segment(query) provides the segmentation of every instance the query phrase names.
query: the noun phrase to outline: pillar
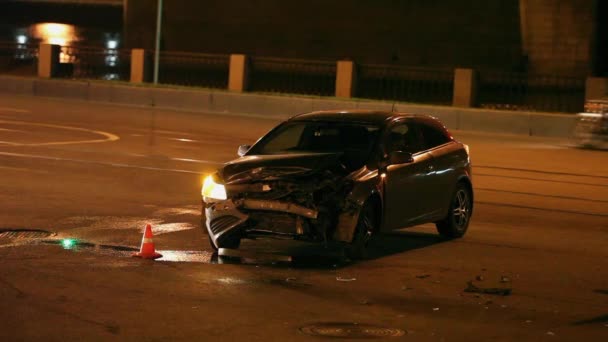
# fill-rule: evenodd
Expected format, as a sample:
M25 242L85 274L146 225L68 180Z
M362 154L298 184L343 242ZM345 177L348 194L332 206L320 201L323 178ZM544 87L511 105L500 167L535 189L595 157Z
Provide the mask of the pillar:
M608 97L608 78L594 77L589 77L586 79L585 90L585 100L598 99Z
M355 95L356 80L356 76L355 63L352 61L337 61L337 66L335 92L335 97L350 98Z
M38 64L38 76L42 78L50 78L56 75L57 70L59 65L59 59L61 51L61 46L57 45L47 44L42 43L39 47Z
M243 92L247 90L248 76L248 69L247 56L242 54L231 54L230 57L229 75L228 90L238 92Z
M131 59L130 82L133 83L142 83L150 81L149 62L149 58L146 57L146 53L144 49L131 49Z
M477 82L476 77L476 72L472 69L459 69L454 70L453 100L453 106L458 107L474 107L476 103Z

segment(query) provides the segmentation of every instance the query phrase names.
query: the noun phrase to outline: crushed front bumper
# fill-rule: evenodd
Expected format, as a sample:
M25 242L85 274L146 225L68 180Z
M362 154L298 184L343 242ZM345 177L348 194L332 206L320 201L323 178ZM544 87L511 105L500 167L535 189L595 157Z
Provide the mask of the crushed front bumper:
M211 203L203 203L205 208L206 224L207 230L211 239L216 246L220 247L224 244L224 240L231 238L236 234L241 235L246 235L247 222L250 218L249 212L253 211L257 212L280 213L292 214L309 219L316 219L318 215L318 211L303 206L288 202L270 200L248 199L236 200L230 199ZM294 234L298 232L294 230Z

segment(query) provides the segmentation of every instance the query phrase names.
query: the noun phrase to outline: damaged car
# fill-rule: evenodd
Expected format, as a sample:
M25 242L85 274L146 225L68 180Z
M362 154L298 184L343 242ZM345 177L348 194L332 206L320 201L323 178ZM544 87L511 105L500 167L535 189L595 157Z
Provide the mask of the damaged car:
M454 139L440 121L430 116L378 111L319 111L295 116L277 126L257 141L253 146L243 145L238 148L239 158L227 163L215 173L206 177L201 190L204 213L203 226L207 230L212 248L238 248L242 239L269 236L343 246L350 258L363 258L370 240L374 234L431 222L435 224L440 235L450 238L461 238L467 230L473 210L473 189L468 146Z

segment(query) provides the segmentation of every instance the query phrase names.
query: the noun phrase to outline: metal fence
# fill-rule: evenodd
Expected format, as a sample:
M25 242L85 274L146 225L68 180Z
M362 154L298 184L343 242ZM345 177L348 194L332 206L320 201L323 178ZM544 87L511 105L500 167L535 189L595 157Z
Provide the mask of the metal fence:
M0 73L7 74L27 76L37 75L38 48L38 44L22 44L15 42L0 42Z
M121 80L128 81L130 77L130 57L131 51L124 49L110 49L98 47L84 46L62 46L59 59L60 63L57 72L57 77L62 78L100 79L109 80Z
M357 73L357 80L356 97L364 98L435 104L451 105L453 94L454 72L450 69L439 69L417 68L387 65L377 65L363 64L358 66Z
M483 108L514 110L559 112L580 112L583 108L585 93L585 79L581 78L550 75L538 75L522 73L510 73L491 71L479 71L477 104Z
M322 61L291 59L274 58L264 57L251 57L250 61L249 88L252 91L303 94L325 96L335 96L336 62L332 61Z
M211 88L218 88L227 89L229 70L229 55L219 54L185 53L187 52L161 52L159 62L159 83L188 86L197 86Z

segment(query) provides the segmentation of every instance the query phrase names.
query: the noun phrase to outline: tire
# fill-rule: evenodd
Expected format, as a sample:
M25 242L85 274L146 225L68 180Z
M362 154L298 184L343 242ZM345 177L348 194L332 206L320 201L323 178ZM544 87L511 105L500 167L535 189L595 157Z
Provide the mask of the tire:
M443 236L450 239L462 237L466 232L469 224L473 206L472 199L472 195L471 191L467 185L463 183L458 183L451 200L449 211L445 219L436 223L438 233Z
M362 207L355 230L352 242L346 247L346 256L353 260L358 260L365 259L367 255L369 243L376 229L376 213L374 207L368 202Z

